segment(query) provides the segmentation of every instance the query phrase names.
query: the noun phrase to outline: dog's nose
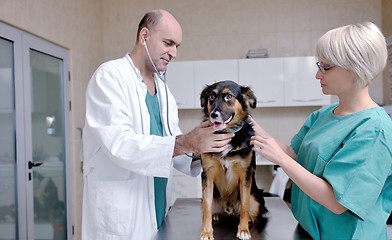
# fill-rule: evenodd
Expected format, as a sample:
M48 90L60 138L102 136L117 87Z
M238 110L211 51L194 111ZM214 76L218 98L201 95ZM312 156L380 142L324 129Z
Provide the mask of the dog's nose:
M219 117L220 115L220 113L216 111L215 111L211 113L210 117L213 119L215 119Z

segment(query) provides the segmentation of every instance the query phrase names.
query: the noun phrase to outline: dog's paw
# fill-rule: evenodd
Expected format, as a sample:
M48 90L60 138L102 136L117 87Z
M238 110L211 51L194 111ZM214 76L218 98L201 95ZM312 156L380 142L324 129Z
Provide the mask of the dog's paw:
M211 232L202 232L200 236L200 240L214 240L213 233Z
M251 235L249 231L250 230L238 230L236 237L241 240L247 240L251 239Z

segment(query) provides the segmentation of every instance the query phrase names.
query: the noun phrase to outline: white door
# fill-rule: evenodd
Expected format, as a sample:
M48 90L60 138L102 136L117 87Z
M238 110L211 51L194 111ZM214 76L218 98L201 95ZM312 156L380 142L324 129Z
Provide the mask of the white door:
M17 199L17 172L16 159L17 155L16 138L16 121L17 117L15 103L15 65L13 60L15 54L13 41L6 38L0 38L0 133L1 131L0 138L0 239L17 239L18 216L17 215L18 204ZM16 38L16 34L9 33L7 37L12 39Z
M70 157L69 152L69 129L68 122L69 112L68 89L68 63L67 50L4 24L0 24L0 31L0 132L0 163L1 167L0 176L0 240L7 239L72 239L70 210L69 191L67 182Z

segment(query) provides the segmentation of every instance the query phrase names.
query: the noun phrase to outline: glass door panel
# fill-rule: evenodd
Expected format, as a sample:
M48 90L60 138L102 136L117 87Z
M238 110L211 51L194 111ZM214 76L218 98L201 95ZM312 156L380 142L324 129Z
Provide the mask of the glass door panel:
M64 80L63 67L63 60L34 50L30 49L31 83L31 116L32 138L33 161L29 166L33 171L34 218L34 239L55 239L53 240L67 239L66 199L65 176L65 152L64 119L63 84Z
M16 139L15 120L14 85L13 42L0 38L0 144L0 226L0 239L17 239L17 220L16 183Z

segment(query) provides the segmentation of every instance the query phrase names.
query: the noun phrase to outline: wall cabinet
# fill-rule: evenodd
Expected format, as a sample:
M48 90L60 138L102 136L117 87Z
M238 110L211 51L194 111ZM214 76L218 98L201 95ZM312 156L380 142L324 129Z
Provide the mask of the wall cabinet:
M283 65L284 74L285 82L284 92L285 102L284 106L306 106L323 105L327 105L331 103L331 96L322 94L322 91L319 80L315 78L318 69L315 63L317 61L315 57L291 57L289 58L284 58Z
M262 59L243 59L239 60L239 84L250 87L254 93L257 99L257 107L273 107L284 106L284 96L283 92L284 86L283 61L283 58L272 58L270 59L264 58Z
M257 98L257 107L309 106L316 106L327 105L331 103L331 97L323 94L319 82L315 77L317 70L316 61L315 57L309 57L266 58L252 59L228 60L191 61L185 62L174 62L169 65L167 73L168 84L172 92L176 99L179 109L185 109L200 108L200 94L204 87L215 82L225 80L232 80L242 85L250 87L254 92Z
M167 84L170 90L175 97L177 103L178 109L190 109L195 108L195 100L194 93L195 89L194 84L195 86L194 78L195 80L194 71L194 62L190 61L184 61L182 62L173 62L169 64L166 74Z
M232 80L238 83L238 60L206 60L204 61L193 61L173 62L168 65L166 76L168 85L176 100L179 109L194 109L200 108L200 94L205 87L219 81L226 80Z
M195 79L194 96L196 100L195 108L200 108L200 95L203 89L208 85L221 81L226 80L230 80L234 81L238 83L238 60L210 60L206 61L194 61Z

